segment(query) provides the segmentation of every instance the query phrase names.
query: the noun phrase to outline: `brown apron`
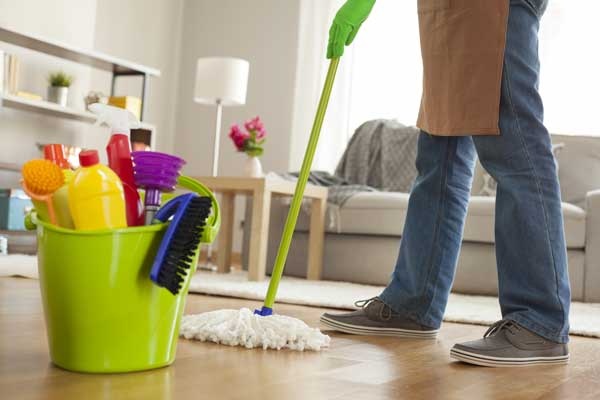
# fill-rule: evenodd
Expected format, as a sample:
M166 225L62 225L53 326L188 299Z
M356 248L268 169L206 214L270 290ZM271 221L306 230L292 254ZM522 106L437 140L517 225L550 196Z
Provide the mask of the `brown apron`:
M509 0L418 0L418 6L421 46L423 62L423 91L417 126L429 134L443 136L484 135L499 135L499 111L504 54L509 8Z

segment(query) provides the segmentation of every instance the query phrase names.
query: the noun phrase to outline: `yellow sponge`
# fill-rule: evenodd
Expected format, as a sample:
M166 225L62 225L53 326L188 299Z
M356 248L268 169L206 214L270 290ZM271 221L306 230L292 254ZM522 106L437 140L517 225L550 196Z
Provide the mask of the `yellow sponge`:
M23 165L22 172L24 182L27 188L34 194L40 196L48 195L59 189L65 182L65 177L60 167L49 160L41 159L35 159L29 161Z

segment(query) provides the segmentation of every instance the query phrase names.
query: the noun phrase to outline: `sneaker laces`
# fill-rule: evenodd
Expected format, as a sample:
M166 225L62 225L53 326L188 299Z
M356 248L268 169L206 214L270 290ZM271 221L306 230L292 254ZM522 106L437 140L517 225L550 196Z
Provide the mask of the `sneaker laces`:
M355 307L360 308L364 308L370 303L373 301L378 299L378 296L367 299L359 300L354 302Z
M490 336L503 330L503 329L507 329L512 335L516 334L516 331L520 331L521 327L513 321L508 319L504 319L498 321L491 325L489 329L485 333L483 337L485 338Z
M389 306L384 302L377 296L371 298L357 301L353 304L358 308L366 309L372 302L377 301L383 304L379 311L379 319L386 321L390 321L393 315L393 311L390 306Z

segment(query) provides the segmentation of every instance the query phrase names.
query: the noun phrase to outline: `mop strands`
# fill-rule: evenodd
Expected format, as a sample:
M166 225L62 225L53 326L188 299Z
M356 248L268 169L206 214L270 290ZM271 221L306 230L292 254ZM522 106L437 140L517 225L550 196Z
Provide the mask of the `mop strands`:
M233 310L220 310L192 316L184 316L179 333L185 337L234 346L244 346L248 348L262 347L263 349L320 350L329 345L330 338L321 333L319 329L311 328L299 319L273 314L273 306L298 217L304 192L306 186L333 84L339 61L339 57L331 60L306 151L284 228L263 307L253 313L249 309Z
M301 351L306 350L318 351L329 346L330 337L321 333L319 329L310 327L302 321L298 319L281 315L262 316L255 314L247 307L240 310L219 310L196 315L184 316L181 325L180 334L187 339L192 339L223 344L231 346L242 346L249 349L260 347L264 349L288 349Z

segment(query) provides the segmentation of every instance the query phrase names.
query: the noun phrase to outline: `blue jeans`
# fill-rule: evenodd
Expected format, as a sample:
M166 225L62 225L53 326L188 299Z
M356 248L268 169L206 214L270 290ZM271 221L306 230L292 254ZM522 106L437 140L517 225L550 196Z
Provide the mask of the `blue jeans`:
M511 0L503 73L500 106L500 136L478 136L444 137L420 133L416 165L419 172L413 186L398 258L391 282L381 295L382 300L399 313L432 328L440 327L453 280L460 248L475 163L477 154L483 166L498 182L495 219L495 240L500 302L503 317L513 320L549 340L563 343L568 341L570 294L560 192L555 161L552 153L550 136L543 124L543 104L538 92L539 65L538 50L539 19L548 1L542 0Z

